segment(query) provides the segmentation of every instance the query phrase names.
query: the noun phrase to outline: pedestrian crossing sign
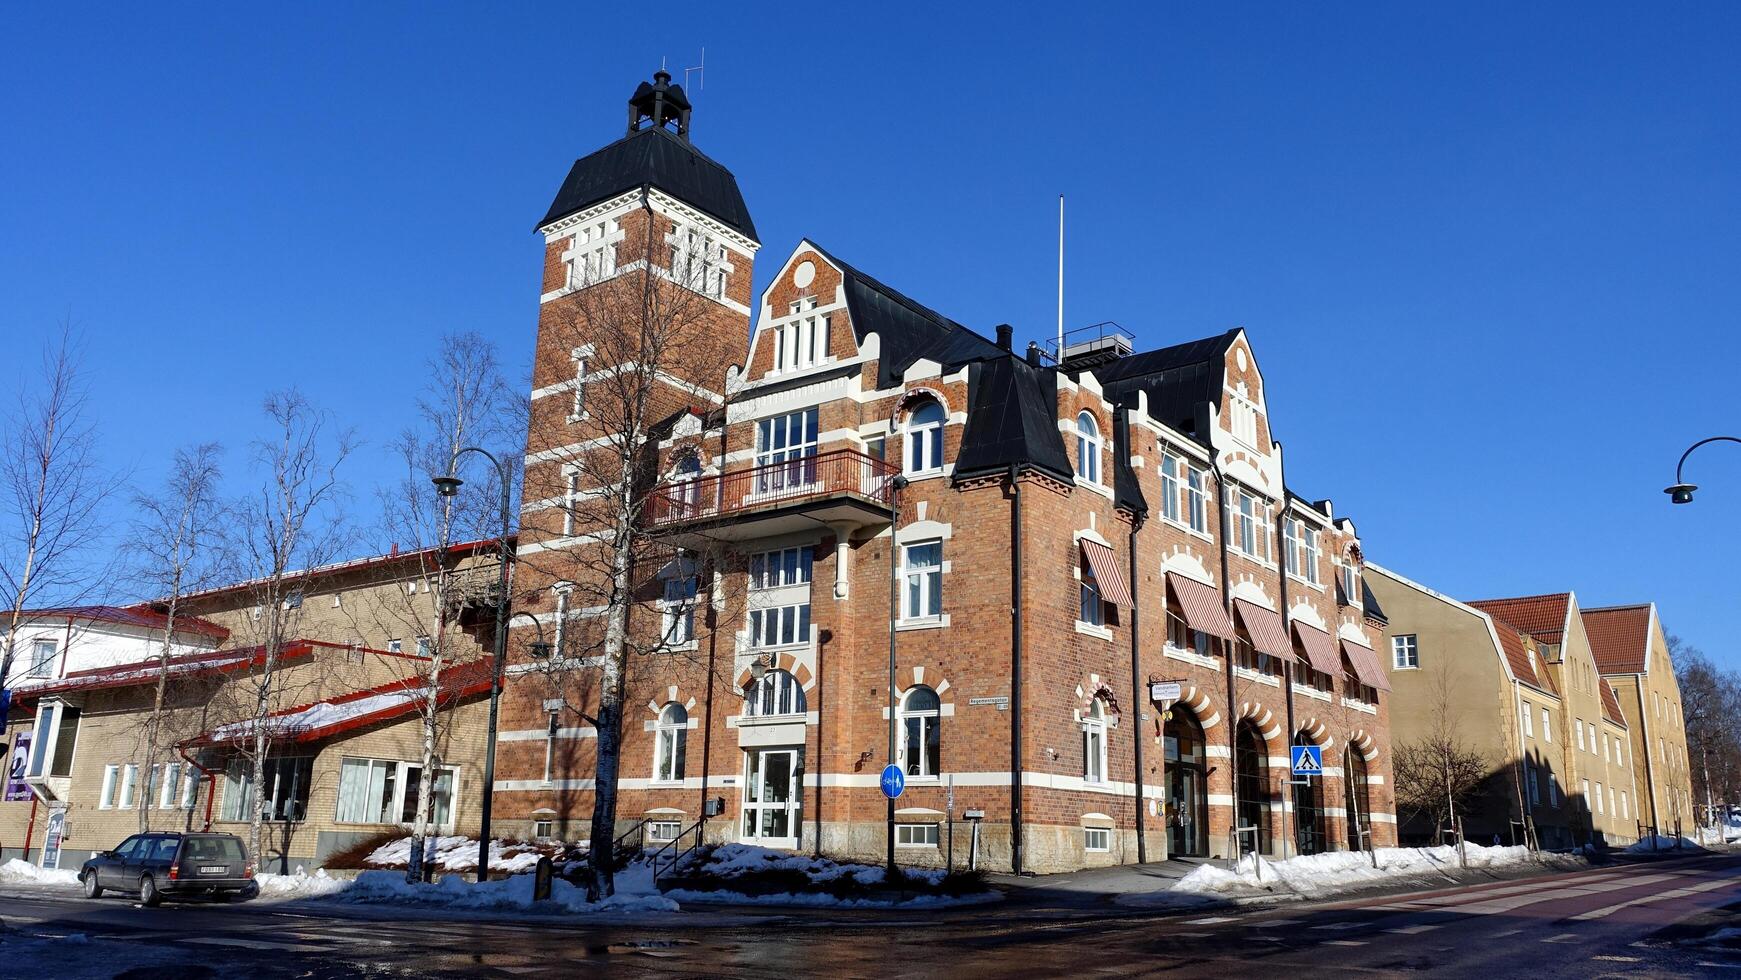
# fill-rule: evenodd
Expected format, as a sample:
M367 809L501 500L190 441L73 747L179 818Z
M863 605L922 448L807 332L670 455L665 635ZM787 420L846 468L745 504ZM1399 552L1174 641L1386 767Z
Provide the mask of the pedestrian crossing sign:
M1323 768L1321 754L1321 747L1316 745L1297 745L1292 747L1292 774L1297 775L1322 775Z

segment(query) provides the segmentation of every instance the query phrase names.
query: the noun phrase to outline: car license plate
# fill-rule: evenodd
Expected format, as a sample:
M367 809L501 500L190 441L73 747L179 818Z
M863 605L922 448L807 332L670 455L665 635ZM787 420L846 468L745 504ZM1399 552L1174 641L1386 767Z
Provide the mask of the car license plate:
M201 866L199 870L201 874L225 874L228 870L227 866Z

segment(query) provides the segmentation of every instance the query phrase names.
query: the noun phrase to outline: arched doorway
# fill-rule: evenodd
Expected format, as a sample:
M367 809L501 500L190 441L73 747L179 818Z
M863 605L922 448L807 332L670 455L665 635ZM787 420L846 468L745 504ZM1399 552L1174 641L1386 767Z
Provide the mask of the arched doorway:
M1348 845L1350 850L1362 850L1371 843L1362 839L1361 829L1369 830L1371 826L1367 761L1359 752L1350 747L1346 751L1345 782L1346 786L1345 803L1347 811Z
M1298 776L1290 774L1295 824L1295 845L1299 854L1315 854L1328 850L1327 828L1324 811L1322 776ZM1305 731L1297 733L1292 744L1296 746L1318 744Z
M1207 805L1204 734L1200 723L1190 709L1176 702L1169 710L1164 730L1166 777L1166 816L1169 856L1182 857L1207 856Z
M1271 795L1265 743L1255 724L1248 718L1239 723L1236 739L1236 805L1237 825L1242 830L1240 846L1242 852L1252 847L1250 828L1256 828L1255 845L1258 852L1265 855L1271 854Z

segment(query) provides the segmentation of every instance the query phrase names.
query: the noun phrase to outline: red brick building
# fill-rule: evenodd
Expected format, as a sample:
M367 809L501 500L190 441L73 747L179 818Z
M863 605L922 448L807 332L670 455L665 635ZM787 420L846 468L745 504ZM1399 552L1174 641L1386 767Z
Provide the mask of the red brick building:
M1273 854L1394 842L1385 676L1372 649L1383 616L1362 580L1361 546L1351 520L1288 490L1256 356L1242 329L1138 354L1115 327L1078 332L1059 350L1014 350L1008 326L990 339L910 299L806 239L784 257L751 318L750 271L760 245L734 178L689 144L689 103L662 73L631 100L629 135L576 163L540 227L547 246L516 590L518 597L495 802L504 831L580 837L592 808L597 647L607 629L607 595L629 596L619 828L659 839L691 825L718 799L706 836L876 859L889 833L877 776L889 760L891 631L897 762L908 776L895 813L897 856L913 864L965 863L975 842L979 866L1050 871L1176 855L1226 855L1237 823L1251 845ZM625 498L598 460L629 444L644 448L622 482L651 481L635 520L659 542L613 580L599 508ZM634 295L644 310L689 307L663 323L682 356L628 351L606 310L627 310ZM1324 775L1289 783L1290 742L1322 747ZM1177 681L1177 702L1153 701L1151 683ZM634 413L622 407L629 376L646 396ZM532 657L537 639L557 649Z

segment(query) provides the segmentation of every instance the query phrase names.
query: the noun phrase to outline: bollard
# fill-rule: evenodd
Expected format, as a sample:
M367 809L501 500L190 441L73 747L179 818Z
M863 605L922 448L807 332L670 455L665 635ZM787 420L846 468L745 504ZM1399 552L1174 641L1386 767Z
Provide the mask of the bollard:
M554 871L554 866L550 856L541 856L536 864L534 876L533 897L534 901L545 901L550 899L551 895Z

